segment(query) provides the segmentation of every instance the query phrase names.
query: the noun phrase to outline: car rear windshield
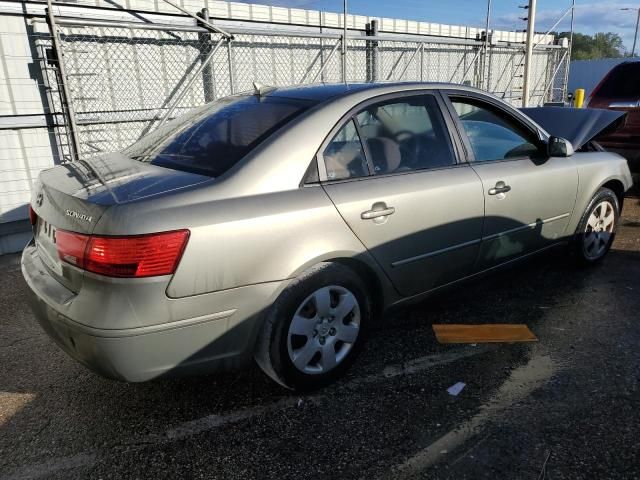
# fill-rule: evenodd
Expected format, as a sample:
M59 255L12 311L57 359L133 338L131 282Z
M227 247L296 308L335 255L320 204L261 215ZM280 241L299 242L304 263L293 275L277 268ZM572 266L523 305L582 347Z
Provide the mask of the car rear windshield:
M610 72L596 93L596 96L610 98L621 98L625 97L640 98L640 62L634 62L617 66Z
M125 154L137 160L168 168L215 177L222 175L237 163L265 139L311 106L308 102L278 97L261 97L252 95L228 97L206 105L175 119L126 149Z

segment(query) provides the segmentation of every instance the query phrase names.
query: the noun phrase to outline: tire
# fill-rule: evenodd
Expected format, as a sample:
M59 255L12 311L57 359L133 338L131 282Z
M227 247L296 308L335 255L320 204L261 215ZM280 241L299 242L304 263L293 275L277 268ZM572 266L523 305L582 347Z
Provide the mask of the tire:
M320 388L332 382L343 374L352 363L363 345L366 332L372 317L371 303L365 283L353 270L341 264L324 262L315 266L296 279L281 293L268 312L258 339L255 358L262 370L274 380L287 388L298 391L308 391ZM332 359L331 350L335 354Z
M583 214L574 238L572 249L578 262L583 265L592 265L601 261L609 251L614 240L620 214L618 198L614 192L606 188L600 188L595 194Z

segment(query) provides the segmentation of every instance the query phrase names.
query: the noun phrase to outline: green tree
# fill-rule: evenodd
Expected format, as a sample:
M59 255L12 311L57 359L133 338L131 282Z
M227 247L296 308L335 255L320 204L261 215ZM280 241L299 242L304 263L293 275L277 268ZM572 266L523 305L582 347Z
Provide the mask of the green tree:
M617 34L612 32L602 32L594 34L593 36L574 32L571 60L582 60L608 58L618 58L623 57L623 45L621 37ZM570 38L570 32L561 32L559 38L565 37Z

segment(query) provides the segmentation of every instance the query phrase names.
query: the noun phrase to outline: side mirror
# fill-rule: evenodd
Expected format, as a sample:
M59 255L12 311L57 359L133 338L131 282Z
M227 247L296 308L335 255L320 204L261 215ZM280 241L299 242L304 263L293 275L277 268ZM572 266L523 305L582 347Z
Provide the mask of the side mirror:
M551 136L549 139L547 146L547 153L549 157L569 157L574 154L574 150L572 144L567 140L563 138Z

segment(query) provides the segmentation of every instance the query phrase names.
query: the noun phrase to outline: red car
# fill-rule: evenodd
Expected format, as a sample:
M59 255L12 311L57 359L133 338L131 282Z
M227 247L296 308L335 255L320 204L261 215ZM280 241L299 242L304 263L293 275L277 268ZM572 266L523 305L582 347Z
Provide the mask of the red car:
M588 101L588 108L600 108L627 112L627 117L625 125L611 134L596 139L605 149L619 153L627 158L632 172L640 174L640 61L631 61L619 64L610 71L595 88Z

